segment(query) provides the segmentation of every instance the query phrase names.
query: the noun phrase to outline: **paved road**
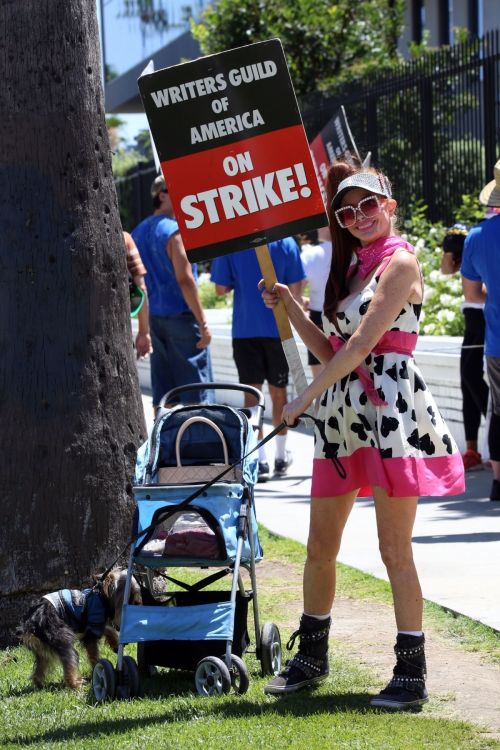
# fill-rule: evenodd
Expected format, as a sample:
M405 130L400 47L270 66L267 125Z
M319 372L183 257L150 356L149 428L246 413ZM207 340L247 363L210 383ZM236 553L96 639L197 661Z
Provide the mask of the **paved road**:
M500 504L488 501L492 475L489 470L484 469L467 473L467 490L463 495L447 498L423 497L419 504L413 539L414 553L421 580L424 597L484 623L500 631ZM306 543L308 533L310 477L313 451L313 439L310 433L299 429L290 431L288 445L294 454L294 463L287 477L256 485L256 507L259 520L272 532ZM345 531L339 558L341 562L386 580L387 576L379 557L377 541L373 500L361 499L356 502ZM151 399L144 394L145 412L151 425ZM274 450L270 447L269 454L272 463Z

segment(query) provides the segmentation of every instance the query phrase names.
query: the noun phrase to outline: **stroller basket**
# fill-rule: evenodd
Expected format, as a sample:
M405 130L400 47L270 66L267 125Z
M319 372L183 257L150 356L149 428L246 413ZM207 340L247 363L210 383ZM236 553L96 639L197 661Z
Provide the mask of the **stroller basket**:
M143 600L147 605L136 609L140 609L140 620L132 610L127 618L127 611L135 607L127 607L125 611L125 619L121 626L120 641L124 643L134 641L142 644L142 657L148 663L160 666L181 669L194 669L199 661L206 656L219 655L224 652L227 638L233 639L232 652L241 657L249 646L249 638L247 628L248 606L253 594L237 592L233 624L233 613L231 609L229 591L181 591L171 596L166 603L158 602L143 591Z
M134 495L139 508L136 517L136 532L153 527L135 542L134 555L136 561L149 567L163 567L167 564L185 566L215 565L224 566L234 562L237 546L237 528L244 487L239 484L217 483L208 488L179 514L176 507L197 486L183 486L181 492L179 486L155 485L134 488ZM261 559L263 554L258 537L254 509L252 505L252 530L256 562ZM243 543L242 562L247 563L252 558L248 537ZM185 530L183 535L180 530L170 547L167 542L169 529L175 531L176 525ZM173 554L165 556L165 549L170 550ZM201 554L208 549L209 553L206 557ZM181 526L187 516L188 522ZM197 519L198 523L192 523L192 519Z

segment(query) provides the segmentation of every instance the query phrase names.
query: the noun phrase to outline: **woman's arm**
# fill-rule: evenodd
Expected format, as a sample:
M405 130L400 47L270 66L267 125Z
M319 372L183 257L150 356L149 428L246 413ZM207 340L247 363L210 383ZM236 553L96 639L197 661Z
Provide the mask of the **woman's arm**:
M395 255L384 272L360 326L343 347L330 360L322 372L311 383L303 393L284 407L283 418L288 424L293 424L296 418L308 408L313 401L333 384L351 372L365 360L380 339L392 326L404 305L409 301L421 295L421 285L420 274L416 258L406 251Z

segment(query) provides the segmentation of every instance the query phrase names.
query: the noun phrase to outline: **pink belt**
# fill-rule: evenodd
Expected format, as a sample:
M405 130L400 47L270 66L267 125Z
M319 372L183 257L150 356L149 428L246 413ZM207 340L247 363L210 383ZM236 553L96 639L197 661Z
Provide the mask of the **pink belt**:
M381 338L372 350L372 355L379 355L389 353L395 353L412 355L417 342L417 334L400 331L387 331ZM353 370L358 375L364 390L370 400L373 404L378 406L387 405L387 402L382 399L375 388L369 373L365 366L360 365ZM333 352L338 352L347 342L338 336L332 335L329 339Z

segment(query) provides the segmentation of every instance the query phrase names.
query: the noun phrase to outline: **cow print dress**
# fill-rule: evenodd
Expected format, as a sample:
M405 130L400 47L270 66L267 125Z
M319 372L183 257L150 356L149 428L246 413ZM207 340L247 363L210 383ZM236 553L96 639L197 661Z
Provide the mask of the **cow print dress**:
M406 303L393 324L361 366L333 385L322 395L317 416L322 426L321 430L316 429L312 487L312 497L334 497L357 489L359 495L372 495L371 486L383 487L392 498L426 495L453 495L464 491L463 463L460 453L412 356L417 338L421 305ZM375 291L382 272L380 268L364 289L342 300L337 313L337 327L323 315L324 330L335 352L360 325Z

